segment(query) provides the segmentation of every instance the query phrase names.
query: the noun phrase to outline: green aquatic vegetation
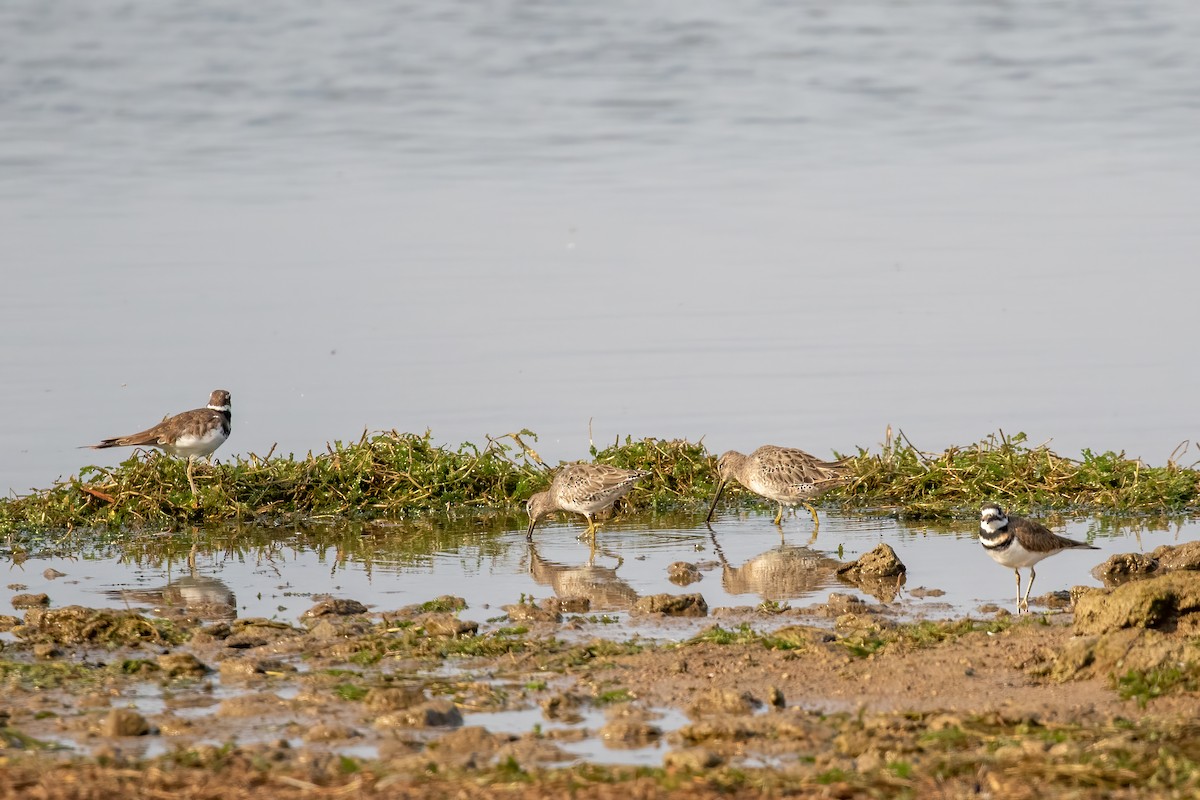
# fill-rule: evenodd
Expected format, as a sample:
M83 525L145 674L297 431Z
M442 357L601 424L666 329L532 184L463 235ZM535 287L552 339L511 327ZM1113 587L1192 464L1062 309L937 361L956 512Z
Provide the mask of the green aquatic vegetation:
M467 442L455 448L434 443L431 433L401 433L393 430L330 443L324 451L298 456L251 455L197 468L198 493L193 497L187 483L185 461L138 449L116 468L82 466L78 475L26 496L0 498L0 531L21 532L83 528L116 531L150 526L176 528L206 522L274 523L325 520L347 521L414 519L438 513L463 513L485 516L499 509L519 517L526 499L549 484L552 470L529 444L537 439L529 430L488 439L483 447ZM973 512L984 498L1022 509L1100 509L1142 513L1178 512L1200 506L1200 471L1174 462L1155 467L1117 453L1084 450L1079 460L1060 456L1044 445L1029 446L1023 433L1009 436L1000 432L971 445L928 454L903 437L888 437L876 454L863 449L849 462L854 480L826 495L823 502L863 508L893 508L913 517L962 516ZM627 437L603 448L590 448L595 461L650 472L621 503L621 508L688 513L703 507L715 491L716 457L700 442ZM766 503L745 490L731 485L730 503Z
M0 684L7 689L20 688L28 690L42 690L56 688L66 685L92 684L101 682L104 676L104 672L87 665L63 660L30 663L0 658Z
M369 692L369 689L358 684L352 683L342 683L333 687L333 691L336 696L343 700L354 702L363 700Z
M634 695L626 688L617 688L606 690L598 694L594 701L595 705L600 706L629 702L634 699Z
M794 650L803 649L811 637L810 629L795 627L784 628L772 633L757 632L746 623L742 623L731 629L716 625L711 626L690 639L680 643L678 647L707 643L727 646L734 645L757 644L769 649L778 650Z
M1177 690L1195 691L1197 685L1196 670L1189 664L1184 668L1168 667L1145 670L1129 670L1123 675L1113 676L1112 683L1122 699L1134 699L1140 708L1144 708L1150 700Z
M921 451L902 435L893 440L890 433L877 455L861 450L851 465L856 478L850 485L830 493L848 504L862 506L896 506L909 516L952 516L974 511L984 499L1024 509L1038 508L1119 510L1139 513L1190 508L1200 503L1200 473L1191 466L1184 467L1172 461L1161 467L1152 467L1123 453L1083 451L1081 460L1060 456L1044 444L1029 447L1025 433L1008 436L999 431L970 446L949 448L940 454Z

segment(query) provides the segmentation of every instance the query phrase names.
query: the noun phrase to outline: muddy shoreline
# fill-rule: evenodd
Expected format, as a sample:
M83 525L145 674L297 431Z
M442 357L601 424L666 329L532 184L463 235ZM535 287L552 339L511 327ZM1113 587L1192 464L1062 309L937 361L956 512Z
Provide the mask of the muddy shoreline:
M1200 653L1200 575L1187 558L1139 559L1117 588L1076 591L1073 610L1043 608L1030 615L920 622L896 621L887 604L834 593L821 605L798 609L707 609L687 593L644 599L641 619L662 635L627 639L609 617L563 599L474 610L452 596L383 612L345 597L320 601L294 622L232 618L219 606L175 605L150 614L79 607L53 608L32 597L24 614L1 617L0 797L247 797L259 790L274 796L532 797L569 789L576 797L654 796L672 789L688 796L810 794L814 796L1041 797L1049 786L1060 796L1190 796L1200 784L1196 653Z

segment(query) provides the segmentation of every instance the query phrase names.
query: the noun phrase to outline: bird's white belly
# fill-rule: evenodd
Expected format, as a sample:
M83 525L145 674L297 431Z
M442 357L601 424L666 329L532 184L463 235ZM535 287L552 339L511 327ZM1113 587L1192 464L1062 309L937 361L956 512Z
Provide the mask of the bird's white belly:
M183 435L171 445L164 445L163 449L174 455L186 457L205 457L211 455L228 437L220 427L215 427L200 435Z
M998 563L1004 566L1016 569L1016 568L1031 567L1052 553L1048 552L1031 552L1020 545L1019 541L1014 541L1009 547L1003 550L987 550L988 554Z

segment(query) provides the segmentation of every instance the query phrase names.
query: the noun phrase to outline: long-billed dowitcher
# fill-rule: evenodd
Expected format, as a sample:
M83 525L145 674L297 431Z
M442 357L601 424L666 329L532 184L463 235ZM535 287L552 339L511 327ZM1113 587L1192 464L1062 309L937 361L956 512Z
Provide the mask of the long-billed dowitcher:
M850 481L846 468L849 458L833 461L823 461L802 450L769 445L763 445L748 455L735 451L728 451L721 456L718 463L718 487L705 521L710 521L725 485L733 479L750 490L780 504L774 523L781 525L785 505L803 504L812 514L815 524L819 526L818 514L808 500L814 499L830 489Z
M1067 549L1100 549L1092 545L1055 534L1039 522L1015 515L1007 515L1000 506L994 503L989 503L982 506L980 514L980 530L979 539L985 550L997 563L1013 569L1016 576L1018 610L1028 610L1028 597L1036 576L1034 566L1043 559ZM1021 594L1020 567L1029 567L1030 579L1023 598Z
M166 419L151 428L131 435L107 438L95 445L90 445L90 449L103 449L121 446L145 446L158 448L173 456L183 456L188 458L187 477L194 496L196 492L192 471L195 458L202 457L209 458L229 436L231 429L231 397L229 391L219 389L212 391L207 407L186 411Z
M571 464L561 469L554 478L548 490L532 495L527 504L527 510L530 520L526 538L531 540L536 524L542 517L559 510L582 514L588 522L588 533L594 536L595 532L594 514L610 507L619 499L630 491L637 480L651 473L647 471L624 469L602 464Z

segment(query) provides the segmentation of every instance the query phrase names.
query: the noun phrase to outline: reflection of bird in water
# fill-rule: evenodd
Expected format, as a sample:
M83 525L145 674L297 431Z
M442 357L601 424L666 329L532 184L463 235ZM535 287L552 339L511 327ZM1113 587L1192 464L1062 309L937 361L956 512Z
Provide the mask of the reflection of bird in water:
M231 620L237 616L236 598L232 590L220 579L199 575L192 575L177 579L160 588L144 590L115 590L107 592L107 596L127 602L143 603L166 608L182 608L188 613L204 619L216 619Z
M807 547L782 545L755 556L738 567L730 566L714 534L709 533L722 566L722 586L732 595L757 594L765 601L779 601L800 598L830 584L839 562Z
M599 552L617 560L617 566L612 568L594 566L595 554L594 550L585 565L569 566L545 560L539 556L535 545L531 541L529 545L530 557L530 572L535 582L552 588L559 599L588 598L592 611L614 611L628 609L638 598L637 592L617 575L617 571L623 562L622 558L603 551Z

